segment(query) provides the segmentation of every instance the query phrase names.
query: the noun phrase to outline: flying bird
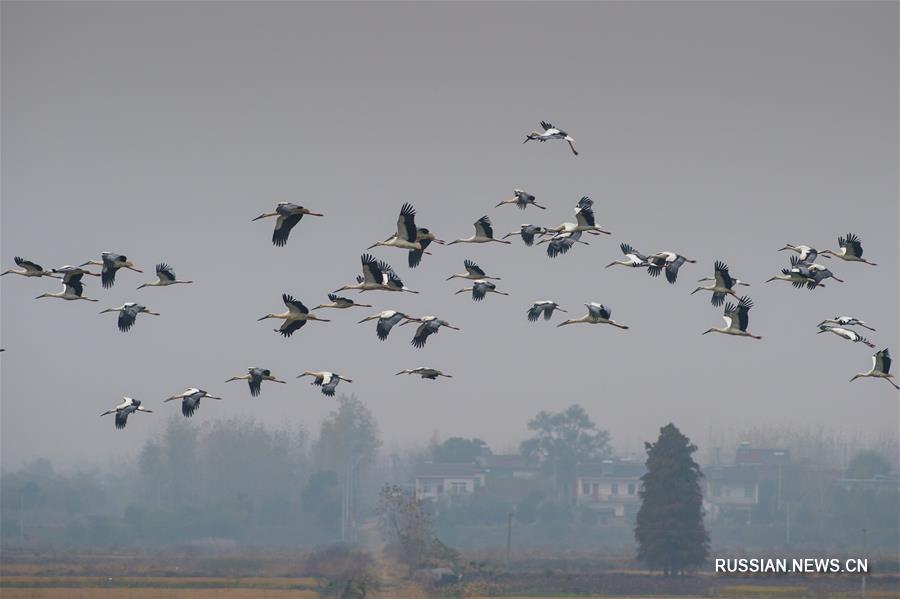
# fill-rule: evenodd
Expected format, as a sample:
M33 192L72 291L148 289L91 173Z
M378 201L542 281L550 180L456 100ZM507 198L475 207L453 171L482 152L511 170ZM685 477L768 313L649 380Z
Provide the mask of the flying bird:
M625 257L623 260L617 260L607 264L605 268L617 265L633 268L650 266L649 265L647 256L639 252L629 244L624 242L620 244L620 248Z
M680 268L684 263L695 263L696 260L689 259L679 254L669 251L662 251L647 257L648 267L648 272L652 277L657 277L664 268L666 278L670 284L674 284L677 279L677 275Z
M287 312L277 313L270 313L258 319L260 321L270 318L281 319L285 321L280 328L274 330L286 338L290 336L305 325L307 321L317 321L330 322L330 320L321 318L310 312L308 308L300 301L287 294L282 294L282 298L284 303L287 308Z
M808 272L808 276L815 285L820 285L822 281L828 278L834 279L835 281L843 283L844 279L837 278L831 270L820 264L816 263L804 263Z
M261 385L263 381L270 381L283 384L287 382L278 379L272 375L270 370L256 367L249 367L245 375L236 376L229 378L225 383L240 380L247 380L252 397L258 397L261 392Z
M874 266L878 265L863 258L863 251L861 239L853 233L849 233L845 236L838 237L839 250L835 251L825 249L820 253L824 255L828 254L847 261L861 262Z
M15 256L14 261L18 268L12 268L0 273L0 277L7 274L16 274L29 277L41 277L43 276L54 277L55 272L45 270L42 266L36 263L17 256Z
M317 386L321 387L321 392L328 397L334 396L337 385L342 381L349 383L353 382L352 380L335 373L324 371L320 372L312 371L306 371L296 378L301 378L306 376L310 376L314 378L311 384Z
M818 325L821 326L827 324L833 324L841 326L859 326L875 332L877 330L867 325L866 322L850 316L836 316L832 319L825 319Z
M832 333L842 338L855 343L862 343L874 349L875 345L865 338L854 331L853 330L840 327L824 325L820 325L817 334L828 332Z
M494 207L500 207L507 204L513 204L517 207L522 210L526 209L527 206L531 205L541 209L547 209L535 201L535 196L519 189L515 189L513 193L513 197L509 199L500 202Z
M66 275L63 279L63 291L58 292L46 293L39 295L35 299L47 297L54 297L70 301L77 300L82 300L96 302L100 300L83 297L83 285L82 280L83 274Z
M349 298L339 296L333 293L328 294L329 303L325 304L320 304L313 309L327 308L346 309L352 307L362 307L371 308L373 305L361 304L356 302Z
M487 216L483 216L473 224L476 233L471 237L459 239L450 242L448 245L459 243L480 243L495 242L509 244L512 242L499 239L493 238L493 230L490 218Z
M575 228L578 226L573 223L564 223L564 225L572 225L562 232L557 233L550 237L546 237L538 242L538 245L548 242L547 251L548 258L554 258L561 254L565 254L577 243L588 245L590 243L579 240L583 233Z
M452 378L452 375L445 374L439 370L429 367L418 367L411 369L405 369L395 374L397 375L410 374L419 375L422 379L435 380L440 377Z
M594 302L584 304L588 309L588 313L577 319L566 320L558 324L557 328L566 325L582 323L589 324L608 324L621 329L628 329L629 326L620 324L611 319L611 309L604 305Z
M528 321L536 322L543 313L544 320L550 320L555 309L561 312L567 312L554 301L546 300L541 300L533 303L526 313Z
M498 291L495 284L486 280L476 280L472 287L468 287L458 290L455 294L470 292L472 293L472 299L475 301L482 301L487 293L494 293L502 295L509 295L509 293Z
M432 241L439 244L445 244L426 229L420 229L416 227L415 219L416 211L410 203L403 203L397 221L397 231L390 237L383 241L377 241L366 249L372 249L378 246L396 247L402 249L423 252L427 246Z
M808 264L804 262L797 256L791 256L791 267L782 269L780 275L775 275L767 280L766 283L780 280L790 282L794 288L799 288L806 287L811 290L820 286L824 288L826 286L816 279L813 275Z
M716 261L714 265L714 283L709 286L698 286L691 294L701 291L712 291L711 302L713 306L720 306L724 301L726 295L731 295L737 298L737 295L733 289L736 285L736 281L730 276L728 267L723 261Z
M123 396L124 401L113 408L101 414L101 417L110 414L115 414L115 427L118 429L124 429L127 423L128 416L137 411L151 413L153 411L142 407L140 400L136 400L132 398Z
M138 314L144 313L156 316L161 314L153 312L144 306L133 302L127 302L117 308L108 308L100 312L100 314L111 312L118 312L118 327L121 332L125 332L129 331L136 321Z
M477 263L470 259L465 259L464 261L465 273L457 273L453 274L446 279L448 281L454 278L460 278L472 280L501 280L500 277L487 276L485 272Z
M357 283L345 285L332 293L337 293L341 291L354 289L361 292L374 290L395 291L404 291L412 293L419 293L405 287L390 265L383 261L377 260L369 254L362 254L361 259L363 276L357 276Z
M817 250L807 245L802 245L784 244L786 245L778 250L783 251L787 250L795 252L799 255L799 259L802 261L811 263L815 261L819 254ZM831 256L824 256L829 258Z
M277 204L274 212L263 213L250 222L271 217L277 217L275 228L272 237L272 243L276 246L281 247L286 244L292 228L306 215L322 217L323 214L313 212L302 206L287 202L281 202Z
M712 327L703 333L704 335L710 332L716 332L731 335L749 337L756 339L762 339L762 337L751 334L747 329L749 321L748 315L749 311L753 306L752 300L746 296L742 296L736 305L729 302L725 306L723 318L726 324L723 328Z
M399 326L403 326L412 322L416 322L420 323L411 342L414 347L421 348L425 346L428 337L433 334L437 334L442 326L455 330L460 330L459 328L452 325L445 320L439 319L433 316L415 317L409 317Z
M445 242L436 238L434 234L429 231L429 229L421 227L417 229L417 235L416 240L421 245L421 249L410 249L408 253L408 264L409 268L416 268L421 262L423 254L432 254L426 250L432 242L443 245Z
M387 310L374 315L366 317L358 322L358 324L377 319L376 330L377 337L382 341L386 340L391 329L397 324L402 321L407 320L407 316L400 312L393 310Z
M887 381L896 388L900 388L892 379L894 375L890 373L891 361L889 350L886 348L872 355L873 365L868 372L856 374L850 381L851 382L859 378L866 377L881 378Z
M109 288L114 285L116 274L119 269L124 268L140 273L144 272L135 267L133 263L124 255L107 252L102 252L101 257L101 261L92 260L82 263L79 267L90 265L97 265L102 267L101 272L101 280L103 288Z
M188 284L193 283L193 281L187 280L178 280L172 268L167 263L158 263L155 268L157 277L157 280L142 284L136 289L158 286L156 287L168 286L176 284Z
M520 235L526 246L532 246L534 243L534 239L536 235L542 235L546 233L546 229L541 226L530 224L521 224L520 230L511 232L503 236L502 240L515 235Z
M191 417L199 407L201 399L205 398L217 400L222 400L223 398L210 395L205 391L197 388L190 388L180 394L165 399L164 403L180 399L182 400L182 414L186 417Z
M605 234L610 235L611 233L596 225L594 212L592 207L593 202L588 196L583 196L575 210L576 219L578 227L577 230L594 234Z
M553 139L561 139L567 141L574 155L577 157L578 153L574 145L574 140L570 135L547 122L541 120L541 126L544 131L533 131L528 134L524 142L535 140L542 142Z

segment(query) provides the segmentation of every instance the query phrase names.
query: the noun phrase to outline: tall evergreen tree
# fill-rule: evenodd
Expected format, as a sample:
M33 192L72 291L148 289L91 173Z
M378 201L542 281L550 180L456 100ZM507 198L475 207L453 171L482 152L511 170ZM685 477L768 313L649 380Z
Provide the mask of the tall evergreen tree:
M660 434L656 443L645 443L647 454L647 471L642 478L642 488L640 492L642 503L637 516L635 536L639 546L637 558L648 565L652 570L660 570L667 575L677 575L694 570L703 564L709 553L709 538L703 523L702 493L700 483L702 475L699 465L693 460L692 455L698 448L670 422L660 429Z

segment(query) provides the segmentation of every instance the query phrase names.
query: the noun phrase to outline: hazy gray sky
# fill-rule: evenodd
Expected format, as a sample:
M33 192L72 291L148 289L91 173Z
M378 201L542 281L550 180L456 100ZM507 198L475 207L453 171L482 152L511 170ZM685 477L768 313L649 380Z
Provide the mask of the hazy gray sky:
M2 3L2 268L18 254L50 267L82 262L106 250L126 253L146 274L121 271L111 291L90 280L85 293L101 304L32 298L58 288L54 281L5 276L2 282L2 462L8 466L40 454L70 463L131 454L179 408L160 400L193 385L227 398L201 406L195 423L249 414L266 423L316 428L335 403L295 376L305 370L333 370L355 380L338 389L357 393L374 411L387 442L425 442L432 434L480 436L496 447L512 446L525 436L526 421L538 411L581 402L619 447L635 448L671 419L701 444L709 431L753 425L819 426L874 434L897 433L899 396L882 380L847 381L870 366L870 348L815 333L819 320L839 314L857 315L879 329L869 337L898 356L898 4L885 2L508 4L313 3ZM358 274L360 251L391 232L401 203L414 203L420 223L447 240L471 235L471 222L488 213L501 235L526 222L554 225L569 219L579 197L592 196L599 223L614 232L555 260L523 244L437 247L417 270L407 269L405 251L378 249L419 295L368 293L358 297L377 308L326 312L332 323L312 323L286 341L257 317L282 308L282 291L313 305ZM839 233L857 232L876 268L833 260L827 264L846 282L811 292L764 281L787 264L786 241L835 249ZM723 321L707 295L688 295L717 258L727 262L755 302L750 327L763 341L699 334ZM388 308L443 317L464 330L440 332L420 351L409 345L411 326L380 342L363 316ZM648 253L671 248L699 261L682 269L677 286L625 268L604 270L623 240ZM605 302L631 330L525 321L531 301L550 298L580 317L585 301ZM510 293L475 304L444 279L469 256L502 279L498 287ZM293 201L327 215L299 223L285 248L271 246L272 221L249 222L279 201ZM124 432L97 416L124 395L142 399L156 413L133 419ZM268 386L252 400L244 383L222 383L251 364L268 367L291 384ZM98 310L138 300L163 316L141 317L128 335ZM564 143L520 143L543 118L571 132L582 155L574 158ZM162 260L195 285L136 291ZM517 186L535 194L547 211L492 207ZM435 383L393 374L423 364L455 376Z

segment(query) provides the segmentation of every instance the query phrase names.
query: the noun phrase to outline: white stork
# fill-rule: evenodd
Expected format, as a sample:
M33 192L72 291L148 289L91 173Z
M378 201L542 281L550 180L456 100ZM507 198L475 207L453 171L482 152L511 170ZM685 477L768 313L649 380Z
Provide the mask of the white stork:
M282 294L282 298L285 305L288 308L286 312L278 313L270 313L258 319L260 321L270 318L281 319L285 321L280 328L274 330L286 338L290 336L305 325L307 321L317 321L330 322L330 320L321 318L310 312L308 308L300 301L287 294Z
M454 278L460 278L472 280L501 280L500 277L487 276L484 270L474 261L470 259L465 259L464 261L465 273L456 273L447 278L446 281L452 280Z
M383 341L386 340L391 329L398 323L409 318L404 314L394 310L387 310L374 315L366 317L357 323L361 324L371 320L378 320L376 327L376 333L378 338Z
M17 256L15 256L14 261L18 268L12 268L0 273L0 277L7 274L15 274L30 277L39 277L46 276L56 278L54 272L45 270L42 266L36 263Z
M423 252L427 246L432 241L439 244L444 244L444 241L438 239L426 229L420 229L416 227L415 219L416 211L410 203L403 203L397 221L397 232L387 239L373 244L367 249L372 249L379 246L394 247L406 250ZM428 243L422 243L427 239Z
M433 334L437 334L442 326L451 329L459 331L460 329L450 324L448 321L437 318L436 316L431 315L422 317L409 317L399 326L403 326L412 322L416 322L420 323L417 328L411 343L415 348L421 348L425 346L428 337Z
M353 382L351 379L343 377L340 374L324 371L319 372L315 371L307 371L297 376L298 379L306 376L310 376L314 378L311 384L317 386L321 387L321 392L327 396L334 396L337 385L342 381L349 383Z
M806 287L811 290L820 286L824 288L826 286L815 278L810 269L810 265L802 261L798 256L791 256L791 267L782 269L780 275L775 275L767 280L766 283L780 280L789 282L796 288Z
M628 329L629 326L618 323L611 319L611 309L604 305L594 302L584 304L588 309L588 313L577 319L566 320L558 324L557 328L566 325L582 323L589 324L608 324L621 329Z
M544 320L550 320L554 311L567 312L567 311L559 306L555 301L547 300L540 300L533 303L531 307L527 310L526 314L529 321L536 322L543 313Z
M471 237L459 239L450 242L448 245L459 243L480 243L495 242L509 244L512 242L494 238L492 225L489 216L483 216L473 224L476 233Z
M886 348L872 355L873 365L868 372L856 374L850 381L851 382L858 378L867 377L881 378L887 381L896 388L900 388L892 379L894 375L890 373L891 361L889 350Z
M286 244L292 228L306 215L322 217L323 214L311 212L310 210L302 206L287 202L278 203L274 212L264 213L251 220L254 221L270 217L277 217L275 228L272 237L272 243L276 246L282 247Z
M547 251L548 258L554 258L561 254L566 254L578 242L589 246L589 242L581 241L582 232L578 230L576 223L562 223L563 231L555 234L551 237L546 237L538 242L538 245L548 242Z
M50 292L39 295L35 299L47 297L54 297L70 301L81 300L96 302L100 300L83 297L83 285L82 280L83 274L76 274L66 275L63 280L63 291L57 292Z
M186 280L178 280L172 268L167 263L158 263L155 268L157 280L142 284L136 289L140 289L146 287L157 287L168 286L178 284L190 284L194 281Z
M541 209L547 209L535 201L535 196L520 189L515 189L513 193L513 197L509 199L500 202L494 207L500 207L509 204L513 204L517 207L522 210L526 209L527 206L531 205Z
M821 326L827 324L833 324L841 326L859 326L875 332L877 330L867 325L866 322L854 317L848 316L836 316L832 319L825 319L818 325Z
M261 385L263 381L270 381L282 384L286 384L286 382L278 379L272 375L270 370L256 367L249 367L246 374L232 377L225 381L226 383L241 380L247 380L252 397L258 397L261 392Z
M730 276L728 267L723 261L716 261L714 265L714 283L709 286L698 286L691 294L701 291L712 291L711 302L713 306L720 306L724 301L726 295L730 295L737 298L737 295L733 289L736 285L736 281Z
M846 236L842 236L838 238L839 249L835 251L825 249L820 253L823 255L829 254L847 261L861 262L870 265L874 266L878 265L863 258L863 251L861 239L856 235L849 232Z
M736 306L729 302L725 306L723 318L727 326L720 328L713 327L702 333L704 335L710 332L716 332L731 335L749 337L756 339L762 339L762 337L750 333L747 329L749 321L748 315L749 311L753 306L752 300L746 296L742 296Z
M486 280L475 280L472 287L468 287L458 290L455 294L470 292L472 293L472 299L475 301L482 301L487 293L494 293L502 295L509 295L509 293L498 291L495 284Z
M405 287L390 265L382 261L377 260L369 254L362 254L361 259L363 275L357 277L357 283L345 285L332 293L337 293L344 290L357 290L361 292L374 290L395 291L404 291L412 293L419 293Z
M362 307L371 308L372 305L357 303L351 299L331 293L332 294L328 294L329 303L325 304L320 304L312 310L324 308L346 309L352 307Z
M204 390L196 388L189 388L180 394L172 396L163 401L164 403L181 399L182 401L182 414L186 417L191 417L199 407L201 399L206 398L216 400L222 400L223 398L210 395Z
M818 250L808 245L800 245L786 244L777 251L792 251L799 254L799 259L802 261L811 263L815 261L819 254ZM826 257L830 259L830 256L824 256Z
M541 121L541 126L544 131L533 131L528 134L524 142L535 140L542 142L553 139L561 139L567 141L574 155L577 157L578 153L574 145L574 139L567 133L555 127L547 121Z
M141 406L141 400L137 400L123 395L123 402L117 405L112 409L101 414L101 417L110 414L115 414L115 427L118 429L124 429L127 423L128 416L132 413L137 412L153 413L152 411Z
M530 224L521 224L520 230L511 232L503 236L502 240L515 235L520 235L526 246L533 246L535 235L543 235L547 233L547 230L541 226Z
M620 244L620 248L625 257L625 260L617 260L607 264L605 268L617 265L633 268L650 266L647 260L647 256L639 252L629 244L624 242Z
M91 260L81 264L80 267L91 265L97 265L102 267L101 272L101 280L103 288L109 288L114 285L116 274L119 269L126 268L139 273L144 272L135 267L133 263L124 255L107 252L101 252L101 261Z
M834 326L820 325L817 334L828 332L832 333L842 338L855 343L862 343L874 349L875 345L854 331L853 330Z
M398 375L408 374L419 375L422 379L435 380L440 377L452 378L452 375L446 374L439 370L429 367L418 367L411 369L405 369L395 374Z
M112 312L118 312L118 327L121 332L125 332L129 331L136 321L138 314L145 313L151 315L158 316L161 314L151 311L143 305L132 302L127 302L117 308L107 308L99 313L102 314Z
M677 275L680 268L684 263L696 263L696 261L671 251L663 251L652 255L648 256L648 273L654 277L658 277L661 271L665 268L665 276L669 283L674 284L677 279Z

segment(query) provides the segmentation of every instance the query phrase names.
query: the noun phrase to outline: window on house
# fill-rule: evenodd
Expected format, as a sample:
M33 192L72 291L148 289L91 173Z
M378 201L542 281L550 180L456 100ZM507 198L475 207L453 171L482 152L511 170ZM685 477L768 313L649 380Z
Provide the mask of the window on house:
M717 483L712 485L712 490L714 498L715 497L719 497L723 494L722 493L721 485Z
M628 496L629 495L635 495L636 491L636 485L633 483L629 483L627 489Z
M452 482L450 490L451 494L458 495L466 493L466 483L462 482Z
M614 495L618 495L618 483L612 483L611 486L611 494Z
M754 487L752 486L745 486L744 491L744 497L747 498L753 498L754 496Z
M589 494L590 484L586 481L582 481L581 489L582 493L582 495L587 495Z
M425 482L421 484L422 492L427 494L431 493L431 487L430 483L426 482Z

